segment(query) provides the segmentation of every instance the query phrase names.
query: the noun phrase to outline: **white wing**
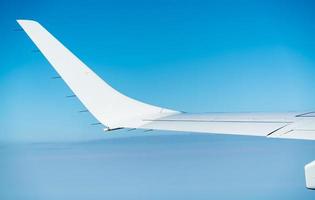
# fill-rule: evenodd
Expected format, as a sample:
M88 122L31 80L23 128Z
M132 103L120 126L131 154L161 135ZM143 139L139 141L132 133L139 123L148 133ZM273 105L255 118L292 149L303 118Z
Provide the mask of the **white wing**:
M99 77L37 22L29 20L18 20L18 22L24 30L51 64L60 75L75 94L92 114L103 124L111 130L118 128L132 128L153 129L177 131L224 134L232 134L286 138L305 139L315 140L315 113L221 113L188 114L154 106L140 102L123 95L111 87Z
M91 113L103 124L110 130L121 128L160 129L161 130L182 131L206 133L247 135L252 136L262 136L284 138L315 140L315 112L303 113L218 113L193 114L183 113L146 104L130 98L120 93L111 87L99 77L37 22L29 20L18 20L18 22L31 39L75 94ZM306 183L308 188L315 189L315 162L309 164L305 167Z

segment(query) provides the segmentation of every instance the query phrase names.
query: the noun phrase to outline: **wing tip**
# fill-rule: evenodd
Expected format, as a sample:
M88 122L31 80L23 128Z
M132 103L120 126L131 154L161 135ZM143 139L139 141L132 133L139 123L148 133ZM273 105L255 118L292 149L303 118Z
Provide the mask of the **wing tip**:
M16 20L19 25L21 26L29 24L39 24L37 21L28 19L18 19Z

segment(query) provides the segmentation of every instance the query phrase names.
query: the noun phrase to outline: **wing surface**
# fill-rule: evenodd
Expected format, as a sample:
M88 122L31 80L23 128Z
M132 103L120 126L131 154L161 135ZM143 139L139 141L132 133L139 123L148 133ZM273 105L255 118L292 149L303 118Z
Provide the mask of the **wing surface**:
M63 45L43 27L37 22L30 20L18 20L18 22L27 34L46 58L59 74L74 93L90 112L103 124L110 130L120 128L136 128L158 130L183 131L190 132L243 135L254 136L263 136L281 138L304 139L315 140L315 112L303 113L214 113L194 114L184 113L147 104L128 97L115 90L97 75Z

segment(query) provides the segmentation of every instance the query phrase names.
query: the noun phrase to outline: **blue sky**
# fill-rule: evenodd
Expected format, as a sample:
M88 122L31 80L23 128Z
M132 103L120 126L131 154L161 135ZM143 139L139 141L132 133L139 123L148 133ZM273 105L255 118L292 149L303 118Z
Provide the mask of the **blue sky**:
M77 99L64 98L71 93L62 80L51 80L57 74L41 54L32 52L36 48L24 33L12 30L19 28L15 19L33 19L38 21L97 73L115 88L131 97L160 106L191 112L302 111L315 111L315 4L311 1L180 1L173 0L157 1L127 1L123 0L109 1L29 1L1 0L0 5L0 29L1 35L0 58L0 142L5 146L9 143L58 142L57 148L51 153L46 155L50 158L46 163L47 171L63 174L66 178L60 182L51 175L43 176L34 172L42 170L37 164L44 165L36 147L27 147L28 156L23 155L24 147L13 152L10 159L10 148L1 152L8 164L4 173L7 180L16 180L10 176L16 173L15 169L21 173L17 190L33 199L35 193L28 192L29 174L36 178L29 185L38 187L36 198L40 199L49 194L64 194L62 188L69 188L70 192L84 182L91 185L95 182L99 185L114 183L121 186L130 195L142 191L144 199L152 198L154 194L160 194L157 199L164 198L168 195L175 198L198 194L205 198L231 197L263 199L269 197L281 198L302 197L309 199L315 196L304 189L303 166L314 159L314 142L226 136L179 134L162 131L152 132L150 138L140 131L132 132L120 131L113 135L105 135L101 127L89 125L96 120L87 113L78 113L83 107ZM117 165L130 165L135 174L121 173L136 182L125 182L112 176L105 183L100 177L116 172ZM80 142L94 141L85 146L97 158L89 165L84 146L71 146L74 152L60 151L64 142ZM111 185L110 193L102 194L103 188L89 187L89 192L105 197L116 197L119 186ZM231 190L231 195L225 194L224 185L229 176L236 178L228 185L235 188ZM241 171L224 173L230 162L234 167L240 166ZM81 175L67 173L67 169L77 167L78 161L83 167L76 169ZM53 191L43 186L44 178L52 181ZM144 158L137 154L144 151L147 161L139 161L142 167L137 166L135 161ZM72 162L62 166L64 152ZM2 190L2 196L11 198L12 193ZM78 198L80 193L71 192L68 196ZM146 176L150 181L138 180L137 176ZM101 151L112 159L99 157ZM112 151L120 147L118 153L113 158ZM157 176L150 175L148 169L152 169ZM24 169L17 167L22 163L26 164ZM107 174L101 169L107 165ZM188 178L182 178L186 169ZM2 180L2 186L11 186ZM77 184L73 183L74 177L78 177ZM249 187L253 191L246 196ZM256 180L264 181L253 185ZM129 184L135 186L127 190ZM174 189L172 194L165 192ZM182 168L175 168L182 163ZM262 194L260 188L267 192Z

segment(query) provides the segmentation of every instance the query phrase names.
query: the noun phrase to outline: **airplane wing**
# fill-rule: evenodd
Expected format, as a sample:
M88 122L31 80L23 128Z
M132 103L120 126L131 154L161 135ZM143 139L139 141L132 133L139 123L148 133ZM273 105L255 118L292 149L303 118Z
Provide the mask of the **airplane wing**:
M128 97L120 93L114 89L98 76L54 37L43 27L37 22L30 20L16 20L42 53L55 69L78 98L96 119L101 123L107 127L107 130L113 130L123 128L131 128L153 130L187 131L193 132L223 134L230 134L284 138L315 140L315 112L301 113L213 113L193 114L180 112L147 104ZM315 163L306 169L312 169L309 183L315 184Z
M114 89L98 76L54 37L43 27L37 22L30 20L17 20L20 25L74 93L90 112L104 125L110 130L121 128L134 128L194 132L207 133L249 135L250 136L263 136L285 138L304 139L315 140L315 112L303 113L211 113L193 114L180 112L143 103L128 97L120 93Z

